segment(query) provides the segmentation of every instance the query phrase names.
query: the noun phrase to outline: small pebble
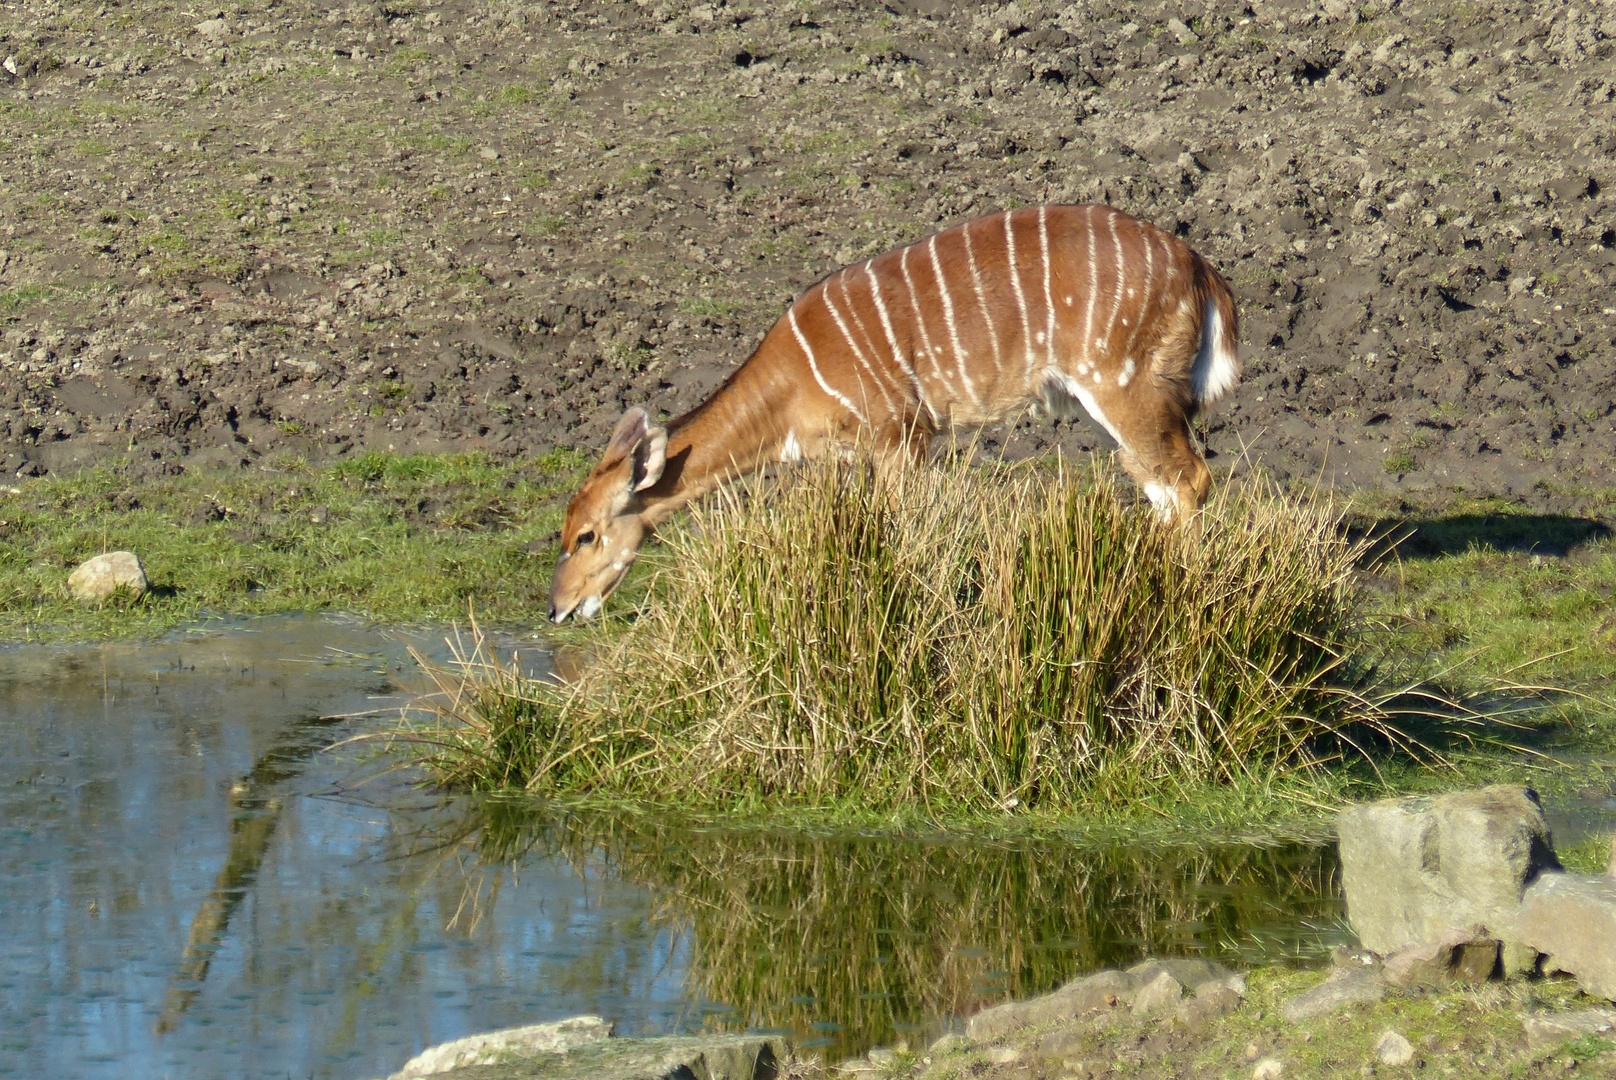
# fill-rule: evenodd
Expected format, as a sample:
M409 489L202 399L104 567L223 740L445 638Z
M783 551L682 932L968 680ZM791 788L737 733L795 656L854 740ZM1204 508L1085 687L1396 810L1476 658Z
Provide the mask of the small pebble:
M1383 1064L1393 1066L1405 1065L1413 1059L1415 1051L1409 1040L1396 1030L1386 1030L1376 1044L1377 1059Z
M1270 1057L1258 1062L1255 1067L1252 1075L1254 1080L1276 1080L1284 1074L1284 1063L1277 1058Z

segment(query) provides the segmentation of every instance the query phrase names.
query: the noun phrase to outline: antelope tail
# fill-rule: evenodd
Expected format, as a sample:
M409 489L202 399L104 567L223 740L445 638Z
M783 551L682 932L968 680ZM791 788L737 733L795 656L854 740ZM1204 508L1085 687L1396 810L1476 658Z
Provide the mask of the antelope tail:
M1202 268L1206 276L1205 298L1202 315L1200 344L1191 372L1191 394L1197 408L1210 406L1237 384L1241 374L1237 343L1238 325L1234 299L1227 285L1215 270L1203 263Z

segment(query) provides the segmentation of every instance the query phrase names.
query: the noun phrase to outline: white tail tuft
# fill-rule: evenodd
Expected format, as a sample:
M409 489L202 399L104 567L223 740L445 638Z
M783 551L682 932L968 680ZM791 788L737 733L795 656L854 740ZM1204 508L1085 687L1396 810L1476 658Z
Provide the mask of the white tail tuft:
M1194 400L1200 406L1210 406L1236 385L1240 376L1239 358L1226 340L1224 321L1215 299L1208 297L1203 317L1201 343L1191 372L1191 387Z

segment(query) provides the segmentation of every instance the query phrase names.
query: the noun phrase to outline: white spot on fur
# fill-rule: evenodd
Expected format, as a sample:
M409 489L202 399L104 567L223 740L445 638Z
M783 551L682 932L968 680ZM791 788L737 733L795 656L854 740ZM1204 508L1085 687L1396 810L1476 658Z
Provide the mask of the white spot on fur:
M1105 351L1107 343L1105 338L1095 338L1095 348L1101 352Z
M1064 298L1067 306L1072 306L1074 303L1074 296L1069 295Z
M1046 335L1044 331L1038 331L1035 335L1036 343L1041 345L1045 343Z
M1135 362L1132 358L1128 358L1125 362L1122 369L1117 378L1117 386L1122 387L1127 386L1136 370Z
M1096 385L1099 385L1102 381L1102 372L1096 369L1093 374L1093 380Z
M589 619L598 614L602 606L602 602L600 596L591 596L585 598L578 607L577 612L580 618Z
M796 438L794 430L788 430L780 455L780 461L785 464L794 464L802 461L804 455L801 447Z
M1135 297L1136 293L1136 288L1132 286L1127 289L1127 296L1131 298Z
M613 571L620 573L625 569L626 565L624 561L620 560L610 564Z

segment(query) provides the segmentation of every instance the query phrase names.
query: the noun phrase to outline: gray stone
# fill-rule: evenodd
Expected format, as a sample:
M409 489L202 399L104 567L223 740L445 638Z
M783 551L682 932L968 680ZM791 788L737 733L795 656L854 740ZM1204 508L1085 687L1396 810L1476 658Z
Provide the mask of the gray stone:
M612 1029L611 1023L597 1016L578 1016L554 1022L499 1030L465 1037L431 1047L411 1060L389 1080L408 1080L445 1073L455 1069L478 1065L488 1065L541 1054L562 1054L586 1044L607 1039Z
M1390 1066L1401 1066L1410 1063L1415 1055L1415 1049L1406 1037L1394 1030L1387 1030L1378 1040L1375 1049L1377 1060L1382 1064Z
M1500 943L1497 939L1467 931L1447 930L1435 941L1406 948L1386 957L1382 974L1387 984L1406 989L1435 987L1453 981L1476 983L1487 981L1494 976L1498 967Z
M1209 982L1199 987L1194 995L1180 1004L1175 1012L1175 1020L1192 1031L1199 1030L1212 1020L1230 1014L1238 1009L1244 996L1230 986Z
M678 1036L638 1039L605 1038L558 1053L541 1053L531 1056L515 1055L495 1063L467 1067L440 1074L450 1080L774 1080L791 1049L785 1039L746 1035L717 1035L709 1036Z
M1616 878L1563 874L1545 874L1528 889L1515 923L1514 937L1547 956L1542 965L1545 974L1560 971L1575 975L1583 991L1616 1001Z
M1285 1002L1281 1008L1281 1015L1288 1021L1293 1023L1338 1011L1350 1005L1377 1002L1385 996L1386 984L1379 976L1368 972L1349 969L1338 969L1321 984Z
M1020 1028L1064 1021L1117 1004L1132 1004L1137 983L1130 974L1113 970L1106 970L1074 981L1049 994L1026 1001L1005 1003L982 1011L971 1017L966 1026L967 1037L977 1041L988 1041Z
M1338 817L1342 877L1349 920L1365 947L1384 955L1436 940L1446 931L1479 927L1497 937L1512 923L1526 886L1547 870L1558 870L1547 825L1535 793L1522 787L1496 786L1434 798L1416 797L1389 800L1350 808Z
M1616 1011L1601 1009L1590 1009L1573 1012L1530 1015L1523 1018L1523 1024L1529 1047L1536 1049L1558 1045L1566 1041L1594 1034L1602 1034L1616 1029Z
M1503 944L1500 955L1501 966L1504 978L1534 977L1540 974L1539 963L1541 957L1537 950L1524 942L1507 939Z
M1173 1010L1184 998L1185 986L1166 971L1162 971L1136 992L1132 1008L1133 1014L1138 1017L1157 1016Z
M1191 958L1168 958L1147 960L1127 970L1126 974L1132 978L1136 987L1143 987L1165 971L1186 988L1194 990L1207 983L1226 981L1234 975L1227 967L1213 961ZM1244 992L1243 981L1239 991Z
M114 551L95 556L74 569L68 579L69 590L77 600L95 603L102 602L121 589L138 596L148 591L149 583L140 559L133 553L126 551Z
M1199 42L1200 38L1186 23L1175 17L1170 17L1166 22L1166 27L1180 43L1186 45Z
M195 27L196 32L202 36L215 39L225 37L228 33L228 23L222 18L213 18L198 23Z

